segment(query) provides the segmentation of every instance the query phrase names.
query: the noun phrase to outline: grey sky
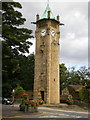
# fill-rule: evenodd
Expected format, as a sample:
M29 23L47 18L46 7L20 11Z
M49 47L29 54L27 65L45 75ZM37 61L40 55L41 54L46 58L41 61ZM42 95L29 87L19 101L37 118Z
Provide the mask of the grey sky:
M71 2L73 3L67 2L63 2L65 3L59 2L50 2L50 7L54 15L55 16L60 15L60 21L65 24L65 26L61 26L60 29L61 34L60 41L60 63L64 63L68 66L77 66L77 67L86 65L87 67L88 63L88 3L84 2ZM44 2L21 2L23 8L20 10L25 18L26 18L26 22L24 26L25 27L26 27L33 30L33 35L35 35L35 25L34 25L30 23L36 20L35 15L36 17L36 14L42 15L46 7L46 1ZM30 48L30 52L36 51L35 50L35 39L30 40L34 43L32 47Z

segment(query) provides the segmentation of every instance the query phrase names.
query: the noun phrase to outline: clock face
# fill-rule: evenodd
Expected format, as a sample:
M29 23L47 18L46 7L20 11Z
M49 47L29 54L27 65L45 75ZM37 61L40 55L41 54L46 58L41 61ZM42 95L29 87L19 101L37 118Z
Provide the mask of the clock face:
M43 29L41 31L41 36L45 36L46 35L46 31L47 30Z
M51 35L54 37L56 32L54 32L56 31L52 29L51 31Z

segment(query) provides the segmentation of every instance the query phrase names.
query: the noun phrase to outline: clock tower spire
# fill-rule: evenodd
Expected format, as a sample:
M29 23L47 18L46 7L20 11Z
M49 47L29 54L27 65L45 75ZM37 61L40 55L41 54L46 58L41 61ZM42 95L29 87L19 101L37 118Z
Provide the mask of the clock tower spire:
M41 99L45 101L46 103L51 104L51 103L55 104L59 104L60 102L60 88L59 71L59 56L60 46L59 41L60 35L59 26L62 25L64 25L59 21L59 17L58 15L56 20L49 6L49 0L48 1L48 3L44 12L42 16L41 15L41 19L39 15L36 16L36 22L32 22L35 24L36 24L36 29L35 33L36 41L36 45L35 62L35 66L34 83L34 99L38 99L38 97L41 93Z
M47 0L48 3L47 4L49 5L49 0Z

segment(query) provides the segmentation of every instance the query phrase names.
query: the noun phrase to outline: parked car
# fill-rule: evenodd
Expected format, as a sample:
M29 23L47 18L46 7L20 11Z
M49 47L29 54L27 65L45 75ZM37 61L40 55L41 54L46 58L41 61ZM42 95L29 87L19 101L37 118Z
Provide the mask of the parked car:
M2 100L2 104L8 105L12 105L13 103L13 102L6 98L3 98Z

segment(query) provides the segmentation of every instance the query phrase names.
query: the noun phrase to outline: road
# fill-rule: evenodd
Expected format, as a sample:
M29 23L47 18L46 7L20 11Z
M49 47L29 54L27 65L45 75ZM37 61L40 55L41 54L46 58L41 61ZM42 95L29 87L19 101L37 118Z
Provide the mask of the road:
M20 110L19 112L19 107L17 106L11 107L13 106L7 105L3 105L3 109L2 114L3 112L2 116L3 114L3 118L88 118L88 111L81 111L83 112L79 111L71 111L63 110L59 108L60 109L56 108L52 108L44 107L39 107L38 110L40 112L36 113L27 113L23 114Z

